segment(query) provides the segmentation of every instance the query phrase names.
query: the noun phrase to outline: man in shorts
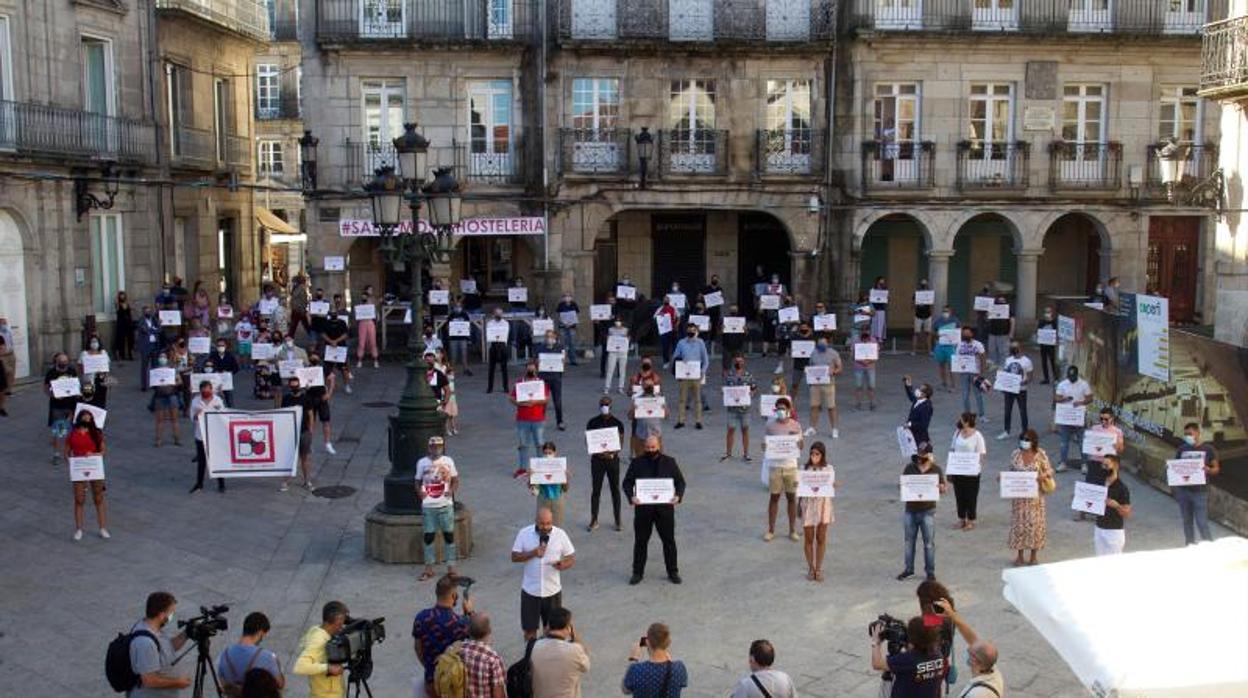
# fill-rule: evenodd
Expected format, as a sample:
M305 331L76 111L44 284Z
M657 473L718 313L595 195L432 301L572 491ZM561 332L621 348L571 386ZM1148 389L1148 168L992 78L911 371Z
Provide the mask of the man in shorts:
M767 457L765 450L764 464L767 474L769 493L768 518L768 529L762 538L769 542L773 539L780 495L784 494L786 498L790 541L799 541L796 525L796 502L798 459ZM786 397L781 397L776 401L774 418L766 425L765 436L793 435L798 437L798 449L802 448L802 430L799 422L793 417L791 401Z
M809 360L808 367L827 366L830 382L826 384L810 384L810 421L804 435L811 438L817 434L820 409L826 409L833 439L840 438L837 426L836 391L835 378L843 369L842 361L838 353L831 346L827 337L821 336L816 342L816 350Z
M726 406L727 424L725 453L720 459L721 463L732 456L733 445L735 430L740 429L743 447L742 452L745 461L750 461L749 450L749 419L750 405L744 406ZM732 359L731 369L725 371L723 375L723 386L727 387L736 386L748 386L750 390L751 400L757 391L757 386L751 374L746 368L746 362L744 356L738 352Z
M911 355L915 355L915 350L921 350L926 354L932 351L932 333L933 319L932 314L933 306L929 304L920 304L916 303L914 307L914 336ZM926 291L931 290L925 278L919 282L917 291Z
M861 410L864 391L869 401L869 409L873 411L876 407L876 360L870 360L860 361L855 358L854 365L855 389L855 409ZM879 344L865 329L860 334L860 339L855 343L866 344Z

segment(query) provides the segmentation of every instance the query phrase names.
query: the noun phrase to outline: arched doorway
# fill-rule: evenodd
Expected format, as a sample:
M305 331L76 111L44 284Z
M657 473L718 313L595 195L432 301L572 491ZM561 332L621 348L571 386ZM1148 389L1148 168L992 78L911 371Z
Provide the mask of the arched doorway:
M773 274L778 274L781 282L791 293L795 293L791 271L790 243L788 231L782 222L770 214L753 212L738 215L737 260L738 299L742 302L752 298L754 284L758 282L758 272L760 268L767 279Z
M964 320L972 316L973 298L985 284L996 282L1015 288L1017 283L1016 232L1011 222L998 214L987 213L975 217L966 222L957 232L953 244L954 254L950 261L947 301L958 317Z
M1101 234L1097 222L1083 214L1071 213L1062 216L1051 224L1045 234L1043 241L1044 252L1038 260L1037 278L1038 296L1062 296L1090 294L1101 277Z
M923 226L913 217L903 214L893 214L875 221L864 234L860 248L859 279L858 290L870 289L877 277L884 276L890 289L888 323L890 329L905 329L913 327L914 307L914 293L920 280L928 277L928 243Z
M0 211L0 317L6 318L13 336L16 379L24 378L30 375L30 362L28 342L27 307L27 290L25 278L25 264L23 243L17 221L7 212Z

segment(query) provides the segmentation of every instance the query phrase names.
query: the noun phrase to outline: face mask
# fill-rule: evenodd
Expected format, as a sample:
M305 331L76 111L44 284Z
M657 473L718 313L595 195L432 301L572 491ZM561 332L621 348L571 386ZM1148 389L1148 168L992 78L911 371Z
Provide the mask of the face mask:
M226 347L224 346L217 346L217 351L219 355L223 355L226 351Z
M600 413L603 415L608 415L610 412L610 405L600 405Z
M673 292L678 292L679 290L679 286L675 284L673 284L671 288L672 293Z
M170 613L167 618L165 625L171 625L176 627L175 617L175 613Z
M1048 311L1043 314L1044 319L1047 320L1051 319L1052 315Z
M942 317L943 319L947 319L951 317L950 313L946 311L947 312L942 312Z
M61 370L62 370L66 369L68 365L67 362L58 360L56 363L57 368Z
M463 308L459 305L455 305L454 308L455 312L462 312Z
M616 320L614 324L616 328L624 327L622 321L618 320Z
M1184 435L1183 439L1186 444L1191 445L1196 445L1196 437L1189 435Z
M98 341L91 341L90 344L90 349L94 350L98 350L100 345Z
M827 351L827 345L822 343L820 343L816 345L817 352L818 351L822 353Z
M777 385L773 385L772 388L772 392L777 394L781 392L781 386Z
M1014 347L1010 349L1010 354L1013 356L1017 356L1021 353L1021 349L1017 347Z
M1027 440L1020 440L1018 445L1019 445L1020 450L1030 450L1031 446L1031 442Z
M554 346L555 342L555 338L548 338L550 337L546 338L545 343L548 347Z
M168 359L163 357L162 357L158 359L158 365L163 366L167 365L168 363Z
M643 363L641 366L642 371L649 371L652 369L652 365L649 363Z
M737 363L734 365L737 370L743 370L744 368L744 363Z
M973 339L971 335L963 335L962 337L962 341L965 342L969 342Z
M648 450L647 448L646 453L646 454L651 457L656 457L659 453L658 449L652 450Z
M689 338L693 338L696 337L696 332L688 332L687 335Z
M775 411L776 419L780 421L787 419L788 415L787 411L783 409L779 409Z
M202 391L200 394L202 399L207 400L211 399L212 395L212 391Z
M1067 379L1073 382L1078 379L1078 372L1072 370L1067 373Z
M288 348L292 348L294 344L294 341L288 338L285 342L285 346Z

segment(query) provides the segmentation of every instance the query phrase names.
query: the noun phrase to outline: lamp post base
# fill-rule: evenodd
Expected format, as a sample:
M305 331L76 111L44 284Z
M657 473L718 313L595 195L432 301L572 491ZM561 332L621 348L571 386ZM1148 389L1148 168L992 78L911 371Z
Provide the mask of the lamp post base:
M365 528L366 555L371 559L381 562L395 564L424 564L423 517L418 514L385 514L380 504L366 515ZM462 560L471 556L473 544L472 512L460 501L455 505L455 540L458 558ZM436 559L431 564L445 564L444 538L439 534L434 543Z

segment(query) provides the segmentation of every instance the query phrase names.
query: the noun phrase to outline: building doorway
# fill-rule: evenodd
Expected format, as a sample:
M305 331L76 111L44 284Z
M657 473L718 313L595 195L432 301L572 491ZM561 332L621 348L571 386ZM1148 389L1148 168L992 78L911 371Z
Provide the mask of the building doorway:
M10 380L24 378L30 376L30 363L27 324L27 292L24 273L25 269L23 244L18 224L8 213L0 211L0 317L6 318L13 337L13 350L15 354L15 376L9 376Z
M1089 295L1094 291L1096 283L1101 280L1101 237L1097 222L1084 214L1072 213L1058 218L1046 231L1043 243L1044 251L1038 261L1038 296L1068 296Z
M704 286L706 279L706 218L701 214L652 215L652 297L659 298L669 290L672 282L677 280L690 300Z
M751 313L753 300L753 285L760 281L757 270L761 268L764 280L769 280L772 274L778 274L786 289L792 291L791 274L790 243L788 233L781 221L766 213L741 213L738 218L738 280L737 299L743 311Z
M1147 287L1152 293L1169 298L1170 321L1177 324L1189 324L1194 322L1196 302L1198 251L1201 221L1200 217L1152 216L1149 220L1149 240L1147 260Z
M1014 229L1009 221L997 214L983 214L971 219L960 228L954 239L954 254L950 262L947 302L960 319L974 318L973 299L985 284L1012 290L1005 295L1013 298L1017 280L1017 258L1015 254Z
M926 237L922 226L917 220L907 215L891 215L874 222L863 237L860 252L859 291L865 292L872 287L877 277L884 277L890 290L888 326L893 329L905 329L913 327L914 307L914 292L918 287L918 282L927 277Z

